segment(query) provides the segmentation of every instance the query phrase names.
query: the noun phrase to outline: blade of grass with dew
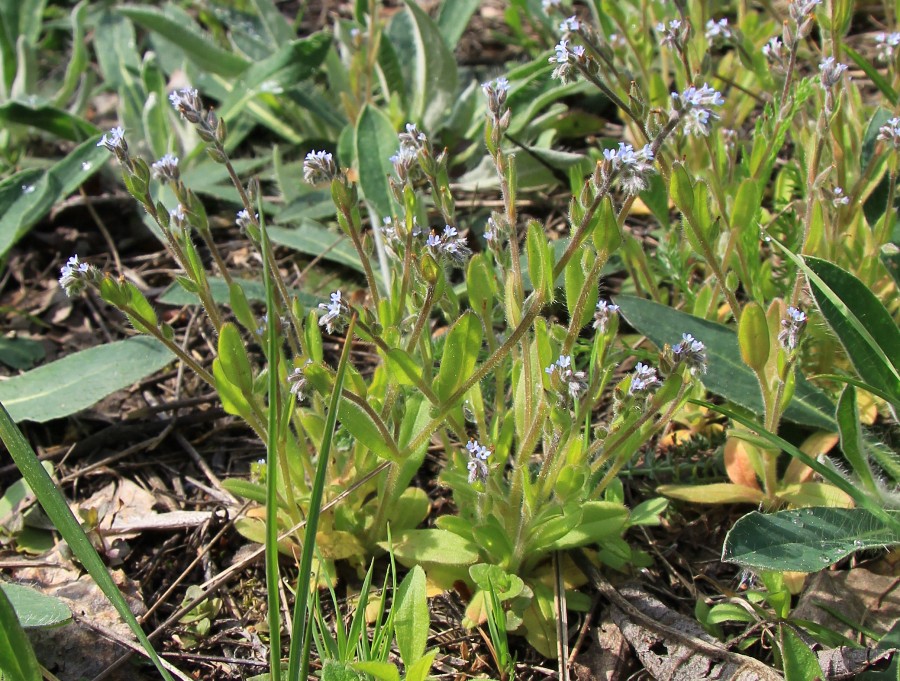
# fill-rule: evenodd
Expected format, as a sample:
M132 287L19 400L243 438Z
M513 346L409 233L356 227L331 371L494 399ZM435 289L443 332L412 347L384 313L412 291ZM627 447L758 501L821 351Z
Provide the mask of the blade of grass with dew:
M267 429L265 566L267 594L267 616L270 638L270 680L277 681L281 680L281 654L280 635L281 631L279 586L280 580L278 561L278 520L277 486L278 463L277 459L279 386L278 381L278 359L280 355L278 344L278 314L274 304L274 286L268 258L263 257L263 277L265 288L266 307L269 321L267 354L268 358L268 418ZM258 203L262 253L267 253L269 248L267 231L261 205Z
M33 450L4 407L0 402L0 437L10 453L18 469L33 491L45 512L78 559L135 635L163 678L169 681L173 681L115 583L102 560L92 545L79 522L74 516L62 494L41 464Z
M878 501L865 493L859 488L830 468L818 462L815 458L811 457L789 442L767 431L757 423L734 410L702 400L691 399L688 401L724 415L746 427L773 447L782 450L794 458L798 459L833 485L843 491L855 501L858 507L864 508L886 525L895 531L900 533L900 521L888 514Z
M303 649L308 649L307 630L309 624L307 608L310 589L309 581L316 535L332 439L337 419L338 407L347 366L349 362L349 355L356 319L355 314L351 319L346 335L346 340L340 359L326 419L321 449L319 453L314 481L310 494L307 522L302 549L293 615L292 636L289 655L288 680L297 681L307 678L309 665L309 656L303 654Z

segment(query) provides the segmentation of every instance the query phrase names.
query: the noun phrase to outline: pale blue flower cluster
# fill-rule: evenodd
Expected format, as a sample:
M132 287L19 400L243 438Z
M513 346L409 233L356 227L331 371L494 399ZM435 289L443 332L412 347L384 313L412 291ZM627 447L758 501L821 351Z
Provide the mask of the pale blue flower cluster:
M321 303L317 306L327 312L323 316L319 318L318 324L325 327L328 333L332 334L342 326L341 322L343 314L346 308L346 304L342 299L341 291L338 290L330 294L330 303Z
M554 78L567 82L574 80L575 74L575 64L586 60L585 48L580 45L575 46L570 50L568 46L570 40L566 39L561 39L555 47L555 55L550 57L547 61L556 65L551 75Z
M727 41L733 37L732 31L730 30L727 18L723 18L717 21L713 19L708 20L705 26L705 36L710 45Z
M117 149L120 150L127 150L127 145L124 136L124 129L118 126L111 129L108 134L104 133L97 144L98 148L100 146L106 147L110 151L115 153Z
M77 254L70 257L65 265L61 267L59 281L60 285L64 290L68 297L72 297L81 293L87 286L92 275L96 274L96 270L93 266L79 260Z
M600 300L597 304L594 314L593 328L602 334L606 332L609 322L613 315L617 313L619 309L618 305L610 303L604 300Z
M782 329L778 336L778 340L782 347L790 351L794 350L799 344L799 340L802 332L808 320L807 315L796 307L788 306L786 316L781 322Z
M489 469L486 462L492 453L490 448L481 445L476 439L469 439L471 440L465 445L471 459L467 463L467 468L469 472L468 481L471 484L477 480L482 482L486 481L489 473Z
M875 35L874 39L876 44L876 59L881 62L891 62L894 58L895 49L900 43L900 32L892 32L890 33L880 32Z
M681 93L673 92L672 96L676 109L681 115L684 122L684 127L687 134L708 136L710 130L711 122L719 118L718 114L712 111L711 107L720 107L725 103L721 93L705 83L701 88L690 86Z
M707 362L706 349L703 343L695 338L690 333L684 333L681 341L671 349L677 362L683 362L688 368L691 374L706 373L707 369Z
M627 195L635 195L648 187L648 175L654 171L653 163L654 154L649 144L636 151L632 145L620 142L617 149L607 149L603 151L603 156L609 164L611 172L617 173L616 182Z
M667 46L677 49L683 42L685 32L682 27L682 21L678 19L673 19L667 23L661 22L655 25L655 29L660 35L660 45Z
M169 152L152 164L151 169L154 177L162 181L177 181L179 177L179 159Z
M456 263L460 264L466 261L471 254L471 249L467 246L466 238L460 235L455 227L446 224L444 228L440 234L433 229L427 239L425 244L432 252L436 257L445 256Z
M648 392L652 386L659 384L659 379L655 368L651 367L640 362L638 362L631 377L629 389L629 394L633 395Z
M331 153L321 150L319 151L311 151L306 156L303 165L303 172L304 180L309 184L318 184L326 182L330 182L338 176L338 170Z
M877 136L877 140L882 140L890 142L895 148L900 148L900 117L895 117L890 119L883 125L879 128L879 132Z
M566 389L566 393L573 399L577 399L579 395L587 389L587 385L585 381L586 376L584 372L580 371L574 371L572 367L570 355L561 355L556 362L545 368L545 372L552 378L556 378L564 384Z

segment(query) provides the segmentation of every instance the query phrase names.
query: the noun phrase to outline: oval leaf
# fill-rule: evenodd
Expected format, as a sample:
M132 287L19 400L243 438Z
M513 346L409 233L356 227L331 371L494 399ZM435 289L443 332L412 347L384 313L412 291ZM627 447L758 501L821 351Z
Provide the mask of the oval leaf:
M726 536L722 560L761 570L814 572L827 567L859 550L877 548L900 543L900 536L864 509L844 509L816 507L767 514L753 512L739 519ZM900 517L896 511L890 511L891 516Z

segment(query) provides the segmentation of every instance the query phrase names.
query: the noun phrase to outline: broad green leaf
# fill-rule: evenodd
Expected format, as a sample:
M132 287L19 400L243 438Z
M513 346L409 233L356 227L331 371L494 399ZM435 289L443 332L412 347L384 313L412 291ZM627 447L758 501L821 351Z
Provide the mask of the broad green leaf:
M41 671L30 642L17 618L13 605L5 594L5 589L0 589L0 667L4 679L11 681L41 681L42 677Z
M731 622L752 623L756 621L754 616L747 609L736 603L721 603L711 607L704 621L708 624L720 624L726 622Z
M30 106L22 102L12 101L0 106L0 122L27 126L48 132L60 138L74 142L82 142L98 133L99 129L89 122L64 110L50 105Z
M0 584L0 588L11 602L22 628L43 628L59 626L68 622L72 619L72 614L67 605L57 598L45 595L33 588L23 585L5 582Z
M420 121L426 131L436 129L452 103L456 93L458 77L455 57L448 47L439 29L428 15L413 0L406 0L406 12L412 20L413 31L416 53L414 68L414 80L411 85L413 106L412 113L414 120Z
M441 3L437 18L437 26L450 50L454 50L463 34L474 12L480 5L479 0L445 0Z
M482 342L483 328L479 319L473 312L467 311L453 325L447 335L437 377L434 382L434 392L442 402L451 397L456 391L473 373Z
M273 45L281 45L291 40L294 36L294 32L289 24L273 0L250 0L256 10L256 14L265 30L268 42Z
M363 108L357 121L355 138L356 146L356 155L359 173L359 182L365 196L382 218L394 214L394 201L389 182L393 169L390 157L397 152L399 144L397 134L386 114L376 107L366 104Z
M174 357L165 346L151 338L139 336L83 350L0 383L0 400L7 408L15 421L27 420L41 422L70 415L88 407L115 391L123 389L172 362Z
M628 519L628 509L621 504L604 501L591 501L582 505L580 520L575 527L553 542L552 547L555 551L593 544L601 543L606 539L619 536L625 529ZM545 547L536 547L542 549Z
M272 242L291 248L299 252L343 265L360 272L365 272L358 255L352 244L347 238L340 234L325 228L312 221L304 221L297 229L291 229L276 227L267 228Z
M781 656L786 681L817 681L825 677L816 655L812 650L797 634L789 624L783 623L779 625Z
M99 170L110 154L105 148L96 146L99 137L95 136L74 149L71 153L45 171L30 169L19 172L0 183L0 256L5 255L12 246L49 212L53 205L73 192L86 180Z
M355 437L359 443L368 448L380 458L393 461L399 461L400 455L393 440L387 439L369 413L357 404L345 398L341 398L338 414L341 425Z
M249 62L235 54L221 48L209 37L201 33L194 24L186 25L176 21L158 8L147 6L126 5L117 7L115 11L148 30L156 32L168 40L178 45L195 65L207 72L230 78L238 76L249 66Z
M406 576L398 587L393 606L395 636L400 654L405 666L408 667L420 659L424 653L429 633L430 620L426 595L426 582L424 570L417 564Z
M0 338L0 362L14 369L26 370L32 368L34 364L44 358L45 354L44 346L40 341L27 338L12 337L14 338Z
M807 256L804 260L810 272L807 277L814 297L824 317L843 345L852 364L864 381L892 396L895 405L900 405L900 330L884 306L866 285L850 273L827 261Z
M405 565L429 563L460 566L470 565L478 561L479 557L476 545L470 541L450 531L441 529L425 529L421 530L412 530L402 533L395 538L393 544L394 556Z
M169 305L186 305L199 304L198 296L187 291L181 286L177 284L171 284L156 301L159 303ZM224 305L228 305L232 302L228 285L221 277L207 277L214 302ZM240 279L234 279L235 283L240 286L248 300L257 301L265 301L265 288L262 282ZM307 308L314 308L324 299L293 289L288 289L289 295L297 297L302 305Z
M900 535L891 529L865 509L844 509L821 507L814 507L767 514L753 512L739 519L725 537L722 561L737 563L745 567L761 570L815 572L829 566L859 550L875 549L900 543ZM887 511L896 518L900 518L898 511Z
M710 391L758 414L763 414L763 404L758 382L753 373L742 361L736 333L731 328L690 315L651 301L623 295L615 298L615 303L620 305L620 311L630 324L659 347L679 341L683 333L690 333L706 345L708 360L708 372L701 377L705 386ZM798 374L793 398L783 416L789 421L830 431L836 430L833 418L834 407L826 396Z
M26 439L15 424L5 406L0 403L0 436L18 469L33 491L51 522L64 539L75 556L88 572L145 649L162 677L167 681L172 681L172 677L162 664L153 647L112 578L105 565L85 533L80 523L73 514L61 492L44 468ZM8 628L4 625L0 630L9 634Z
M331 43L329 35L323 33L317 33L307 38L296 40L284 45L276 52L266 59L253 64L242 73L235 83L230 93L215 111L219 116L231 120L248 102L261 94L270 93L275 90L294 86L312 76L323 60Z

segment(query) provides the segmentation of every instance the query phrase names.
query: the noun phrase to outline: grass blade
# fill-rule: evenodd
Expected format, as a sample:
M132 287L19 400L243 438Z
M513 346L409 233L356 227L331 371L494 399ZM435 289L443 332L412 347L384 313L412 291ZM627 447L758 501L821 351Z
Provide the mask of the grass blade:
M18 469L33 491L45 512L79 560L135 635L164 679L173 681L115 583L102 560L92 545L79 522L72 513L65 499L12 419L4 406L0 403L0 437L10 453Z
M325 424L321 450L319 454L314 482L311 490L306 528L303 543L293 615L293 636L291 641L288 674L290 681L298 681L307 677L309 657L302 654L308 621L307 607L310 591L309 582L316 535L332 439L338 414L338 407L347 366L349 362L349 355L356 319L354 315L347 330L345 343L338 367Z

